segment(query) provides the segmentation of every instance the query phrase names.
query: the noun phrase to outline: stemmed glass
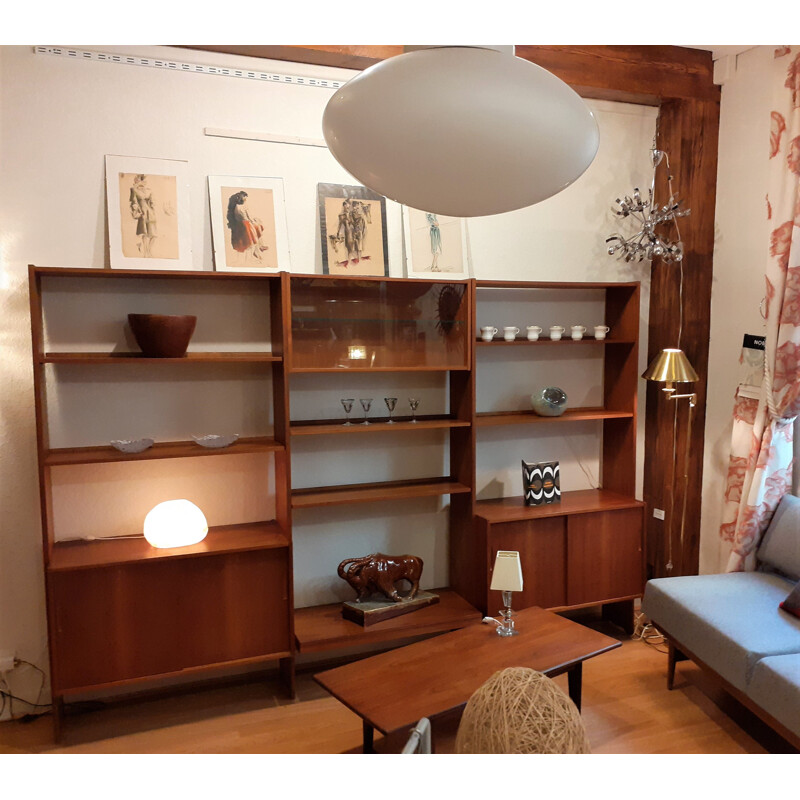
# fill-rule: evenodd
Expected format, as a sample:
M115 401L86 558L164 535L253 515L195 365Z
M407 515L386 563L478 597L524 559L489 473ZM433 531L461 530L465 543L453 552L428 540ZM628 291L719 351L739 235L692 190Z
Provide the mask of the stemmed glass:
M417 408L419 404L419 399L409 398L408 400L411 410L412 414L412 418L411 422L416 423L417 421L415 417L415 413Z
M349 416L353 406L354 399L340 399L347 417L344 425L352 425L349 419Z
M364 411L365 416L364 417L364 424L366 425L370 424L367 418L367 415L369 411L371 406L372 398L366 399L360 399L360 403Z
M388 424L394 424L394 420L390 417L396 406L397 398L384 398L385 403L389 412Z

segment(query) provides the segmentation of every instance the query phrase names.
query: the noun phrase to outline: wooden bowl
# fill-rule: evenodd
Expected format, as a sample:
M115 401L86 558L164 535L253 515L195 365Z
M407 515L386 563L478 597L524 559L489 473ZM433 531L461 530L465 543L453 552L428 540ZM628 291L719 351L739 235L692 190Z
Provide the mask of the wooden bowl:
M128 320L135 339L145 357L168 358L184 357L196 324L197 316L182 315L128 314Z

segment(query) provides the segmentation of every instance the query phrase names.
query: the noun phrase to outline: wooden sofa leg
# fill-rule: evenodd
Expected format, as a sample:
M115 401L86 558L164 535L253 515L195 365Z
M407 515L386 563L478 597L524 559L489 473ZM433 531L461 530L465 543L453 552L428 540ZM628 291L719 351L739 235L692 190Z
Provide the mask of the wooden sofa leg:
M675 647L672 641L668 641L668 661L667 686L668 690L672 690L674 685L675 667L678 662L686 660L688 657Z

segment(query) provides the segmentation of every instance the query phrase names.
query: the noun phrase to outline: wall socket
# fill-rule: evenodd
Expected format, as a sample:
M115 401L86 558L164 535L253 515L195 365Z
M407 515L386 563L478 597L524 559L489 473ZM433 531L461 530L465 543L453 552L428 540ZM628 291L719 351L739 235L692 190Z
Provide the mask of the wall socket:
M0 674L12 671L15 667L15 655L13 651L0 650Z
M653 510L653 517L663 521L665 518L665 512L663 509L655 508Z

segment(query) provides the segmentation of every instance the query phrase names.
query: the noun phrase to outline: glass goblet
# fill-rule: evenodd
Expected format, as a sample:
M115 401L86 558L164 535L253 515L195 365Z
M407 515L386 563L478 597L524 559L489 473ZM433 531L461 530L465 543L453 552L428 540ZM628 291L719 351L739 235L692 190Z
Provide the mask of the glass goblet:
M354 399L341 399L342 405L346 414L346 421L343 425L352 425L349 419L349 416L353 406Z
M360 399L360 403L364 412L364 420L363 424L367 425L370 424L367 418L367 415L370 409L372 401L372 397L367 399Z
M408 400L411 410L412 414L412 418L411 422L416 423L417 421L415 415L416 410L419 404L419 399L409 398Z
M390 417L396 406L397 398L384 398L385 403L389 412L388 424L394 424L394 420Z

